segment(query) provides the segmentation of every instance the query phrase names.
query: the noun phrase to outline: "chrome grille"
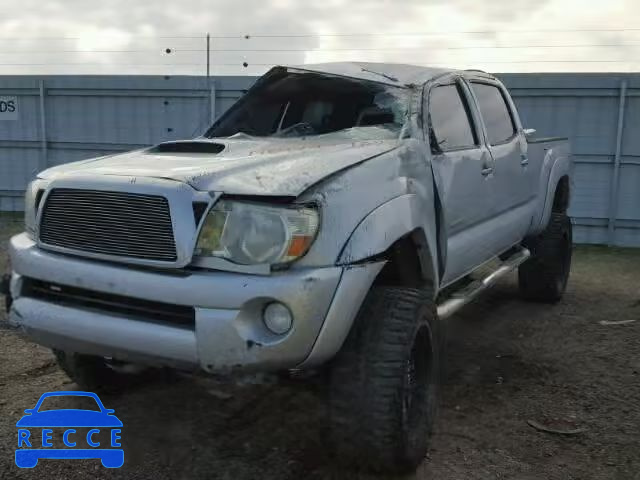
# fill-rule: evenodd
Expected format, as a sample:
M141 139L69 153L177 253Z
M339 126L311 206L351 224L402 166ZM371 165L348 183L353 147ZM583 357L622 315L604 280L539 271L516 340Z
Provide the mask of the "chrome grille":
M46 198L41 217L39 236L42 244L98 254L171 262L176 261L176 249L168 201L163 196L107 191L58 188L52 190Z

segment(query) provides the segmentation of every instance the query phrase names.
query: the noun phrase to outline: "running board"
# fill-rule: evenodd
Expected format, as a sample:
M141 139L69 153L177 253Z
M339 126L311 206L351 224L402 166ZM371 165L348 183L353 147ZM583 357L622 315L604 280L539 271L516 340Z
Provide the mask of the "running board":
M524 247L508 258L495 270L483 278L475 281L454 294L437 307L437 311L439 318L446 319L472 300L481 292L495 284L501 278L512 271L525 261L530 257L530 251Z

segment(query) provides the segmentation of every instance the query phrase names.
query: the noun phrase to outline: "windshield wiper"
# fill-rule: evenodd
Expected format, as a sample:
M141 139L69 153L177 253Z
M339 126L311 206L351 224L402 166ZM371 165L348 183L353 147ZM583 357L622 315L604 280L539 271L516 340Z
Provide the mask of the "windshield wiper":
M374 71L361 67L361 71L370 73L381 76L385 78L394 82L398 82L398 79L392 76L388 75L387 74Z

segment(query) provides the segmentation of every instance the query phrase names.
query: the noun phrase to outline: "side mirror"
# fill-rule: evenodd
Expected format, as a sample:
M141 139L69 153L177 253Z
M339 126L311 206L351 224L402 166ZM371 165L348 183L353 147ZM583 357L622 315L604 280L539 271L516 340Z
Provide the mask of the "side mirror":
M105 413L108 414L112 414L116 411L113 409L105 409Z
M528 129L524 129L523 132L526 138L528 139L533 137L536 133L536 129L530 128L526 128Z
M34 411L34 409L25 409L24 412L26 414L32 414Z

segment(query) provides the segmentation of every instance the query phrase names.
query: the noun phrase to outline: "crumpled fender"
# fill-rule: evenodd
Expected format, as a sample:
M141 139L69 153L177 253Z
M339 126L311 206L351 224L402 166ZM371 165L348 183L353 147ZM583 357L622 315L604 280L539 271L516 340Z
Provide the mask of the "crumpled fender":
M381 205L366 216L354 230L342 251L338 260L338 264L343 265L357 263L384 253L398 240L412 233L418 244L418 253L421 263L422 271L433 279L434 286L439 283L436 230L436 213L434 207L426 208L424 203L417 194L407 194L396 197ZM432 199L434 192L429 192Z

